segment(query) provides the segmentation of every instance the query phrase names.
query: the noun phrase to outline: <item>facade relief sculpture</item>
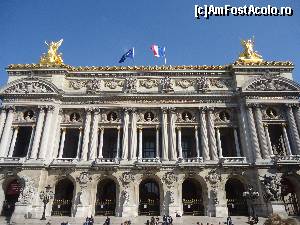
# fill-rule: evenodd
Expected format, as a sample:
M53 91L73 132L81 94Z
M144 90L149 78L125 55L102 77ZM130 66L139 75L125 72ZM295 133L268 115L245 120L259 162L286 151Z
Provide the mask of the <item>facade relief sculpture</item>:
M20 194L18 199L18 203L23 204L32 204L32 201L34 196L37 191L37 189L35 186L34 181L29 177L24 175L19 179L20 181L21 187Z
M147 88L145 89L150 89L154 87L158 87L159 83L159 81L155 79L146 79L144 80L140 80L140 86Z
M109 80L105 80L104 82L106 88L107 87L110 89L116 89L118 87L123 87L124 83L124 81L122 80L113 79Z
M265 191L265 193L264 198L269 201L279 201L281 197L281 184L280 180L277 175L269 175L265 174L265 175L260 177L260 180L264 187Z

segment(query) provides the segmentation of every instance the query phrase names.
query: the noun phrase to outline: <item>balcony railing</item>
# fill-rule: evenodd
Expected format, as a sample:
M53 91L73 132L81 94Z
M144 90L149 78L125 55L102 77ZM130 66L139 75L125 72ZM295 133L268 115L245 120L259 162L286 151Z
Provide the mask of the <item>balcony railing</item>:
M183 158L178 160L180 164L181 163L203 163L203 158L201 157L195 157L191 158Z
M96 159L95 160L95 164L115 164L119 162L120 161L116 158L98 158Z
M232 165L241 164L246 164L247 162L246 157L223 157L219 159L219 162L223 164L234 164Z
M78 159L76 158L56 158L58 159L54 159L52 162L52 164L74 164L78 162Z
M289 155L283 156L275 155L277 156L273 156L272 159L275 163L284 164L300 164L300 155Z
M160 163L161 162L159 158L142 158L137 160L139 164L140 163Z
M20 164L25 162L26 158L24 157L1 157L0 159L0 163L7 164Z

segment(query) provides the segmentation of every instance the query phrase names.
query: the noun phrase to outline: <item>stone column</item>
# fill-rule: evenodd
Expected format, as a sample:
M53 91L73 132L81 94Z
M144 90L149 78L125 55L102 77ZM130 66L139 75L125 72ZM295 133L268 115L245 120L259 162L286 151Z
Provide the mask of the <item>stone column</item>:
M56 123L55 134L54 140L53 149L51 156L50 155L51 159L49 160L52 160L54 158L58 158L59 154L59 148L61 133L61 122L63 118L63 110L61 109L60 108L57 116L58 116Z
M63 156L64 145L66 132L66 128L61 128L61 137L60 141L59 154L58 158L61 159Z
M286 150L287 150L287 154L290 155L292 155L292 153L290 145L289 140L286 129L286 125L284 124L282 124L283 134L284 141Z
M216 160L218 159L217 150L216 139L215 134L214 123L214 119L213 108L209 108L208 111L208 133L210 148L211 158L212 160Z
M170 140L169 138L170 142L169 142L170 144L170 160L175 161L177 160L176 142L176 134L175 125L176 119L175 108L171 108L169 112L170 112L170 122L169 126L170 136L169 134Z
M37 123L35 131L35 134L32 147L30 158L32 159L36 159L39 147L40 139L41 139L42 129L43 127L45 114L44 107L39 107L39 114L37 119Z
M235 145L237 156L237 157L241 157L240 147L239 144L239 140L237 130L237 128L234 128L234 135Z
M255 116L257 132L260 145L262 154L264 159L266 159L270 158L269 152L268 150L266 136L264 130L263 122L262 121L262 117L261 108L260 106L256 106L254 110L255 110Z
M127 109L124 109L123 127L123 136L122 153L122 157L121 155L122 160L128 160L128 135L129 137L128 133L129 119L129 109L125 108Z
M166 108L162 108L162 139L162 155L161 159L164 161L167 161L168 159L168 134L167 117L167 110Z
M100 135L99 139L98 154L98 158L102 159L103 157L103 146L104 138L103 140L104 134L104 128L102 127L100 127Z
M134 109L132 110L131 119L131 125L130 142L130 159L132 160L136 160L137 150L137 117L136 110Z
M118 125L117 130L117 148L116 157L114 157L118 160L119 160L120 148L120 128Z
M300 132L300 108L298 103L294 108L294 115L297 125L299 134Z
M90 108L85 110L86 112L84 127L84 131L83 140L81 156L81 160L86 161L87 159L88 150L89 144L90 132L91 120L91 116L92 108L91 110Z
M80 157L80 153L82 141L82 127L80 127L79 130L79 134L78 143L76 157L78 160Z
M217 146L219 154L219 158L223 158L222 147L221 143L220 134L219 128L216 128L216 135L217 141L216 139L217 143Z
M143 155L142 157L143 145L143 140L142 142L143 137L142 128L140 127L138 128L139 136L139 146L138 157L139 161L142 161Z
M267 142L270 156L273 157L274 155L271 142L268 128L268 124L264 124L264 126Z
M292 105L287 104L286 106L287 110L288 123L293 142L293 147L294 151L292 152L296 155L299 155L300 153L300 140L298 131L297 127L293 113L292 109Z
M159 159L160 157L160 152L159 149L160 151L159 147L160 149L159 136L159 128L160 127L156 126L156 158Z
M177 134L178 142L177 140L178 147L177 147L179 155L179 157L177 158L182 159L183 159L182 146L181 131L181 127L177 127Z
M198 131L198 127L196 126L194 127L195 131L194 133L195 137L196 150L197 158L200 158L200 153L199 142Z
M99 114L99 110L97 109L96 108L93 114L92 126L91 135L90 151L89 154L89 160L95 160L97 152L98 140L98 132Z
M8 143L11 130L14 114L14 107L11 107L9 106L6 120L3 131L0 144L0 157L5 157L7 156L8 146L9 143Z
M35 131L35 125L32 125L32 129L29 143L26 156L26 159L29 159L30 158L31 150L33 142Z
M0 138L2 133L5 123L6 115L6 110L3 106L1 109L0 120Z
M206 111L205 108L199 108L200 116L200 124L201 138L202 154L204 160L210 160L209 151L208 143L207 128L205 115Z
M10 146L8 157L12 157L13 155L14 150L17 138L19 127L15 127L13 130L13 135L12 140Z
M256 160L257 159L261 159L261 155L259 145L257 134L256 130L255 123L251 106L249 105L247 109L247 113L248 121L251 137L252 148L254 151Z
M48 149L48 142L50 130L51 125L52 121L52 117L54 108L53 106L49 106L48 105L47 110L46 118L43 130L42 138L41 141L39 155L39 159L45 159L45 156Z

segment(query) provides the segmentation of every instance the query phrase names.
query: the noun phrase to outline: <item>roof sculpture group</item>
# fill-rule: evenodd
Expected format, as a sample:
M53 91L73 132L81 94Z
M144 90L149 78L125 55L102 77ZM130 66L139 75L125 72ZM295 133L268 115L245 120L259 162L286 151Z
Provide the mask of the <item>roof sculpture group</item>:
M67 69L71 71L129 71L140 71L175 70L222 70L227 68L233 65L251 65L274 66L293 66L293 63L289 62L264 61L262 57L258 52L254 50L254 38L245 40L242 40L241 43L243 50L236 61L232 64L228 65L179 65L147 66L84 66L74 67L63 63L62 54L58 52L59 47L62 45L63 39L56 42L52 41L48 44L45 40L45 43L48 47L48 51L42 55L38 64L12 64L8 66L8 69L18 69L35 68L54 67L63 68Z

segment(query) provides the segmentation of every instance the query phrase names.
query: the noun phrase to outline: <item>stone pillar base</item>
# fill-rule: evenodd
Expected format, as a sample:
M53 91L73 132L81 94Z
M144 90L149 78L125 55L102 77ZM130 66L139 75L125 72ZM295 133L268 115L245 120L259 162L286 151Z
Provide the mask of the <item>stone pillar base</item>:
M285 211L285 207L283 202L271 202L272 211L274 211L271 213L275 214L279 214L278 215L284 218L287 218L288 216L287 212Z
M82 205L77 205L76 209L74 213L75 214L74 217L79 217L83 218L90 217L92 214L91 205L84 206Z
M13 213L11 220L11 222L21 222L28 218L32 218L32 212L31 214L32 209L31 205L26 204L16 203L14 212Z
M227 217L228 215L228 210L227 206L220 206L216 205L215 212L216 215L214 216L219 217Z
M177 213L182 216L183 213L182 212L181 207L176 205L172 206L170 204L169 208L169 212L168 214L174 218L175 218L176 214Z
M124 205L123 208L122 212L122 216L123 218L126 217L124 218L137 217L138 215L138 209L136 205Z

